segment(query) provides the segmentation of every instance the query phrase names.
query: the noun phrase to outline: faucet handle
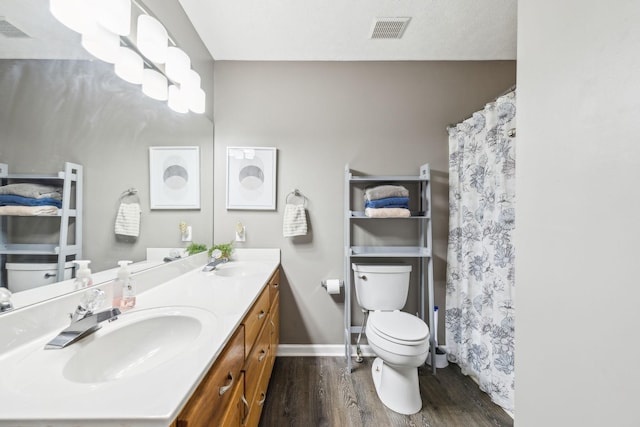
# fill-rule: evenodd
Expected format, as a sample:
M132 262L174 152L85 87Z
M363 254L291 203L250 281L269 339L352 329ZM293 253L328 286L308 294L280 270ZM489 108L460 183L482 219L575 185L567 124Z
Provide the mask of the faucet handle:
M88 289L82 296L79 307L83 309L88 312L94 312L103 305L106 297L105 293L102 289Z
M13 309L13 305L11 301L11 297L12 293L6 288L2 287L0 287L0 312L4 312Z

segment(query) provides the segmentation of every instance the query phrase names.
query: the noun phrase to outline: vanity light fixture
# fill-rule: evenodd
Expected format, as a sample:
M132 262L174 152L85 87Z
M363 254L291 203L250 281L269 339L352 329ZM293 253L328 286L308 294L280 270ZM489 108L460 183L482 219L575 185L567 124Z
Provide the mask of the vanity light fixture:
M205 112L206 102L206 93L202 90L200 75L191 68L191 61L188 55L171 40L165 27L136 0L49 0L50 12L62 23L69 28L81 34L81 42L83 47L94 56L103 61L114 64L114 73L127 82L134 84L142 84L142 90L144 94L154 99L163 101L168 100L168 106L176 112L185 113L189 111L200 114ZM137 30L135 45L128 37L131 29L132 3L142 12L137 19Z
M102 25L98 24L93 31L81 34L81 45L90 53L97 58L109 63L115 63L118 59L120 47L120 36L106 29Z
M115 34L122 36L127 36L130 34L131 24L131 4L130 0L101 0L97 9L97 20L99 24L107 30Z
M189 110L187 100L184 91L175 85L169 85L169 93L168 106L173 110L179 113L187 113Z
M165 73L168 79L170 79L178 83L183 83L188 78L191 67L191 62L189 56L181 49L171 45L167 50L167 57L165 67Z
M137 36L136 43L139 50L145 57L154 62L160 64L164 64L167 58L168 40L168 34L161 22L149 15L143 14L138 17L137 24Z
M120 47L118 57L114 67L115 74L127 82L134 84L141 84L143 79L143 74L144 66L142 57L132 50L126 47Z
M142 83L142 92L146 95L154 99L161 101L166 101L168 98L168 93L167 86L168 82L166 76L155 70L147 68L143 70Z

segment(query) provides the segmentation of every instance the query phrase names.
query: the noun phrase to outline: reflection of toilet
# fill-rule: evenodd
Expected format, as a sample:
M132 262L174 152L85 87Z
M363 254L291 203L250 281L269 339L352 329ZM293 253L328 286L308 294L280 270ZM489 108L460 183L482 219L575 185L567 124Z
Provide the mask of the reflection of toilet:
M53 263L6 263L8 288L12 292L18 292L57 282L63 280L71 279L73 264L72 262L65 262L64 279L57 279L57 264Z
M365 332L368 342L377 356L372 367L373 380L380 400L389 408L399 413L409 415L420 411L422 404L419 388L417 367L425 362L429 348L429 329L425 322L413 315L400 311L405 305L409 288L410 265L352 264L356 294L359 305L363 308L370 311Z

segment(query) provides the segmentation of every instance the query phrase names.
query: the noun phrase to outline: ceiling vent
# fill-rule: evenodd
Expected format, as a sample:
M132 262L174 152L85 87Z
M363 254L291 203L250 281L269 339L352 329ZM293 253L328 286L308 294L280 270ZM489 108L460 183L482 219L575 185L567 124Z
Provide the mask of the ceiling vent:
M30 38L30 36L25 33L6 20L5 18L0 16L0 34L6 37L15 38Z
M377 18L375 19L371 28L371 32L370 39L400 39L402 36L411 18L407 17L402 17L400 18Z

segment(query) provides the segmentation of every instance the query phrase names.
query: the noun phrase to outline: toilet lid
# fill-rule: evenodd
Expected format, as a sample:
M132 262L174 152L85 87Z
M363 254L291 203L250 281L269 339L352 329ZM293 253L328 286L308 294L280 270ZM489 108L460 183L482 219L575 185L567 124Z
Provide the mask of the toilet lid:
M391 341L397 343L416 344L427 339L429 335L429 329L426 323L418 317L402 311L382 311L370 313L367 328L373 329L378 335Z

